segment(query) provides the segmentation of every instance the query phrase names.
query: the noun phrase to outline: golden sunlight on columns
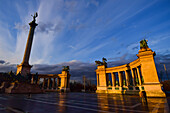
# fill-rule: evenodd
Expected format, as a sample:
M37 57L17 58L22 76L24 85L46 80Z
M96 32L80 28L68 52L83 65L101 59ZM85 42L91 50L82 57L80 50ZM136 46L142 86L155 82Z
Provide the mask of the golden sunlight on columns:
M32 74L31 83L32 85L34 82L34 76Z
M134 72L132 68L131 71L133 82L133 88L135 91L135 81Z
M44 77L43 82L42 88L45 89L45 79Z
M116 84L115 73L112 72L111 74L112 78L112 85L114 88Z
M121 72L118 72L119 82L120 86L119 89L122 90L123 82L122 77L123 79L122 74Z
M154 58L155 54L156 56L155 52L154 52L149 48L141 48L138 53L137 56L139 57L141 65L141 70L144 81L143 85L145 92L146 90L146 95L149 97L166 97L165 93L163 92L161 88L162 84L160 84L156 68Z
M50 78L48 78L47 89L49 89L50 82Z
M139 69L137 66L137 72L139 83L139 85L142 85L141 80Z
M55 78L53 78L53 82L52 86L53 90L55 87Z
M38 78L37 83L39 86L40 79L41 78Z
M98 73L96 77L97 79L97 88L99 85L99 77Z
M129 79L129 74L126 69L125 73L126 79L126 85L129 86L130 85L129 82L130 82Z

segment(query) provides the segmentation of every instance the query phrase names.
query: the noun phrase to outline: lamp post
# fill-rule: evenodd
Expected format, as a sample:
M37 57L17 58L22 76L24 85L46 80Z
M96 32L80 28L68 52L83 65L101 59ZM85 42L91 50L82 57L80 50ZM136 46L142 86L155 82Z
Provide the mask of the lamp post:
M169 80L168 73L166 67L167 66L163 63L159 63L164 65L164 69L168 80Z

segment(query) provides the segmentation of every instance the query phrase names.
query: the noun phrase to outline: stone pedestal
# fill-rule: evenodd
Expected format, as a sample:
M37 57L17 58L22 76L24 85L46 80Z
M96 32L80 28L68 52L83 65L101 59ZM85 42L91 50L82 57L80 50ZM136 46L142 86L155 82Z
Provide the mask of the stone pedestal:
M68 71L62 71L62 74L57 75L60 77L61 82L59 83L61 83L59 88L60 90L64 90L65 92L70 91L70 84L69 86L70 82L69 79L70 81L70 76L71 76Z
M19 74L20 72L20 74L25 76L30 73L30 71L32 66L28 64L22 64L22 63L19 65L17 65L17 74Z
M159 81L157 72L154 60L155 52L154 52L149 48L145 48L147 49L141 49L137 55L139 57L141 65L141 70L144 81L143 85L145 92L146 90L147 97L164 97L166 96L164 92L161 89L161 85Z
M99 82L98 86L97 86L97 91L96 92L103 92L104 90L107 90L107 75L106 75L106 68L105 65L102 65L97 67L99 69L96 70L96 72L98 76L98 82ZM103 91L102 90L103 90Z

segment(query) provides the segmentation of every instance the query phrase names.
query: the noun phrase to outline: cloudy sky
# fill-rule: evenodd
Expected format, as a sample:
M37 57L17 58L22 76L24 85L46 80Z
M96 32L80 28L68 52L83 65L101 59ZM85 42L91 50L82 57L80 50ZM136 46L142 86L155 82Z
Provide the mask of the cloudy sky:
M161 62L166 63L167 68L170 68L170 15L170 0L0 0L0 71L2 72L12 70L16 70L16 65L21 63L24 51L29 30L29 26L28 23L32 21L31 13L38 12L38 16L37 20L38 26L36 27L30 60L30 64L33 65L32 72L47 73L60 73L63 65L69 65L72 73L72 79L80 79L84 75L95 79L95 75L94 71L96 67L94 63L95 60L100 60L104 57L108 58L109 66L115 66L130 62L136 59L136 55L139 49L139 41L144 38L148 40L149 47L157 53L156 59L157 67L163 70L163 66L159 64Z

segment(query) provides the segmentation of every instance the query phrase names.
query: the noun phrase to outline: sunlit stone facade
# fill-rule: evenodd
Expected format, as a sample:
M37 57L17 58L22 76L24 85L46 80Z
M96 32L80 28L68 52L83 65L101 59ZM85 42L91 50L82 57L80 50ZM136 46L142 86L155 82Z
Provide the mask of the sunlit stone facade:
M115 67L110 67L108 68L104 65L99 65L96 70L97 86L97 93L109 93L128 94L139 94L140 89L141 90L145 90L148 97L165 97L165 94L161 89L162 84L160 84L154 60L155 52L154 52L149 48L141 48L138 53L137 55L138 59L130 63L123 65ZM111 75L111 80L109 80L109 75Z

